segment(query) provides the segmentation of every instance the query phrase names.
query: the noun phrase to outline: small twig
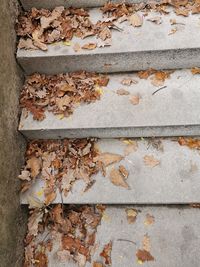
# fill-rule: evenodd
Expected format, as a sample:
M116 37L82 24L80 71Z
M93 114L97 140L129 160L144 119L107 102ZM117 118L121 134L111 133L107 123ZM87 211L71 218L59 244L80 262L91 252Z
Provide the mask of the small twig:
M133 241L125 239L117 239L117 241L122 241L132 243L135 245L137 244Z
M168 87L166 86L164 86L160 88L153 92L152 95L154 95L161 90L162 90L166 88Z

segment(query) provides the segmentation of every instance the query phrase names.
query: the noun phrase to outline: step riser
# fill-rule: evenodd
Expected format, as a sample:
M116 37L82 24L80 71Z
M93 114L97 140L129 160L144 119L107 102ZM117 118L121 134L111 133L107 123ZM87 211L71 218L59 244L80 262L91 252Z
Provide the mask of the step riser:
M77 1L71 0L67 0L69 1L63 0L21 0L22 5L25 10L29 10L33 7L40 8L52 9L56 7L56 6L60 6L71 7L71 6L80 8L91 7L97 7L102 6L109 1L105 0L75 0ZM128 3L133 3L148 2L148 0L129 0ZM119 0L114 0L112 2L116 3L120 3L123 1ZM158 1L160 0L156 0Z
M19 130L23 135L29 139L52 139L75 138L86 138L90 137L103 138L118 138L127 137L131 138L144 137L164 137L187 136L198 136L200 133L200 125L195 126L188 126L160 127L156 127L134 128L117 128L83 129L77 129L71 130L67 129L61 130L63 129L35 130Z
M64 72L71 72L78 71L82 70L91 71L102 73L125 72L141 70L145 70L150 68L159 69L174 69L191 68L195 66L200 66L200 47L195 49L177 49L166 51L161 51L139 52L136 53L132 52L128 53L108 54L107 53L97 54L68 55L54 56L53 54L48 56L40 56L40 51L34 53L35 55L34 57L26 56L22 56L27 53L25 52L18 56L18 61L19 63L27 74L31 74L36 72L48 74L58 74ZM38 53L38 57L36 54Z

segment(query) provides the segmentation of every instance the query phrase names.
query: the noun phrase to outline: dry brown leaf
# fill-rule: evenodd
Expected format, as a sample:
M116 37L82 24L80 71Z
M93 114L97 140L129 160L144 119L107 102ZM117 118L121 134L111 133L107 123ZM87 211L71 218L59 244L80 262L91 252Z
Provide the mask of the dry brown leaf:
M150 252L151 245L150 244L150 237L146 234L143 239L142 244L143 250Z
M191 71L193 75L200 74L200 68L196 67L195 67L191 69Z
M139 71L137 74L140 79L149 79L147 78L156 72L154 69L150 69L143 71Z
M93 262L93 267L103 267L103 264L98 262Z
M129 78L124 78L121 82L121 84L128 86L130 86L132 84L137 84L138 82L139 81Z
M176 15L178 15L185 16L185 17L189 16L189 10L188 9L183 7L178 7L180 8L176 8L175 11Z
M45 203L47 206L53 202L56 198L57 194L55 192L51 192L47 194L45 194Z
M43 212L39 209L35 209L31 214L28 220L28 236L37 236L39 227L39 223L41 223L43 219Z
M113 168L110 173L109 178L112 183L117 186L119 186L124 188L129 189L129 186L125 180L125 178L118 169L115 169Z
M34 258L35 264L36 267L48 267L48 259L47 255L43 252L44 248L40 250L42 250L43 251L38 251L35 256Z
M21 172L21 173L18 177L19 179L24 180L31 181L30 172L28 170L24 170L22 171Z
M40 173L41 165L42 163L40 158L33 157L27 160L27 169L30 169L32 179L33 178L35 178Z
M154 23L158 25L162 23L162 18L160 16L156 16L156 17L149 18L146 20Z
M143 157L145 165L153 168L154 167L159 165L160 163L160 161L153 157L155 156L152 155L146 155L145 157L144 155L144 159Z
M139 249L136 254L136 255L138 259L138 261L141 261L142 263L148 261L153 261L155 260L153 256L148 251Z
M141 97L138 95L132 95L130 98L130 100L131 104L136 105L138 105L140 101Z
M108 27L104 27L103 30L98 34L100 35L98 35L101 40L105 41L107 39L111 39L112 36L111 33L110 29Z
M121 96L128 95L130 94L130 92L124 89L118 89L116 92L117 94Z
M112 263L111 257L112 247L112 241L109 242L109 243L105 245L103 250L100 254L100 256L104 258L105 264L110 266Z
M82 49L93 50L97 47L97 44L95 43L89 43L84 45L83 44Z
M186 138L182 137L179 137L178 141L181 146L186 146L190 148L191 149L195 149L199 150L200 148L200 139L190 138L191 137Z
M127 220L129 224L133 224L136 220L137 219L138 211L135 209L126 209L127 219Z
M166 79L170 77L170 72L164 71L156 71L152 78L151 77L151 82L154 86L158 86L158 87L163 85Z
M143 22L143 20L142 16L137 13L134 14L129 17L129 21L131 25L135 27L139 27L142 26Z
M117 154L109 153L101 153L101 154L93 159L94 162L98 162L96 161L102 162L102 164L106 167L114 163L120 162L123 158L123 156Z
M29 38L25 40L26 39L20 38L18 46L19 49L37 49L37 47L33 45L33 43L32 39Z
M129 175L129 173L127 169L122 165L119 166L119 171L123 176L126 180L127 179Z
M153 215L147 214L146 213L146 217L144 223L144 224L148 226L149 225L150 225L154 224L155 220L155 217Z
M178 30L178 29L179 28L176 27L172 28L168 35L172 35L176 33Z

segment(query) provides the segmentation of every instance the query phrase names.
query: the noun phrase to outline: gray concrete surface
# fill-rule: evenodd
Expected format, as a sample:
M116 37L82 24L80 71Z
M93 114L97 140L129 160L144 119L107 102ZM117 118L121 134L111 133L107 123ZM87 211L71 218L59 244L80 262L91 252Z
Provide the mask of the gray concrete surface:
M74 52L73 46L76 42L81 45L92 42L100 42L94 37L89 37L83 40L81 39L73 38L71 46L67 46L62 44L49 45L48 51L30 50L27 51L23 49L18 50L17 55L18 61L27 74L35 72L48 73L46 74L82 70L101 72L121 72L138 70L151 68L160 69L166 69L189 68L196 66L200 66L200 47L199 42L200 38L199 23L199 15L192 15L186 18L181 16L177 16L172 12L168 15L162 15L163 24L158 25L146 20L150 17L159 15L153 12L149 16L145 17L143 26L135 28L127 22L117 25L124 31L120 32L115 30L112 31L112 46L108 47L94 49L89 51L83 49L78 52ZM99 9L90 9L91 18L94 23L103 17ZM173 27L170 23L170 19L176 19L179 24ZM178 29L173 35L168 35L174 27Z
M16 178L19 172L23 161L24 145L24 141L21 135L17 132L18 120L18 102L19 92L22 84L21 79L21 74L15 60L15 43L14 26L16 6L16 1L1 0L0 3L1 8L0 11L1 38L0 47L0 82L1 86L0 91L0 204L0 267L18 267L22 266L23 254L23 240L26 227L26 219L25 212L20 208L19 197L19 183Z
M107 169L107 176L103 177L101 173L94 176L95 184L86 192L84 192L85 186L83 180L78 180L74 185L67 197L63 196L63 202L67 204L71 203L82 204L88 203L92 204L96 203L117 204L182 204L200 202L200 184L199 180L200 174L200 156L199 151L190 149L179 145L177 141L166 139L162 141L164 151L159 151L148 144L148 139L138 141L138 150L133 152L119 163L112 166ZM110 182L109 177L110 170L114 167L116 168L122 164L130 172L127 181L131 189L129 190L114 185ZM103 139L98 141L98 146L101 152L107 152L116 153L123 156L126 145L122 140L112 139ZM21 203L26 204L35 197L43 202L44 198L43 192L44 182L41 178L38 178L29 191L21 195ZM147 155L153 155L155 159L159 160L160 164L153 168L145 165L143 157ZM61 203L61 196L59 192L54 203Z
M32 8L33 7L39 8L43 8L52 9L57 6L62 6L69 7L71 6L76 7L80 7L84 8L89 7L96 7L104 5L104 4L109 1L105 0L75 0L77 1L71 0L53 0L55 1L49 0L21 0L22 6L23 4L24 9L28 10ZM128 3L133 3L144 2L144 0L129 0ZM118 3L123 2L120 0L114 0L111 2ZM146 0L147 3L150 0Z
M136 74L118 74L110 75L110 81L107 87L102 88L102 93L101 100L91 104L84 104L78 107L72 116L60 120L56 115L46 112L46 119L41 122L33 120L32 115L23 111L18 129L29 138L47 138L74 137L78 138L92 136L103 138L119 137L164 136L197 135L200 133L200 107L199 103L200 95L200 75L193 75L190 70L180 70L174 72L164 83L165 88L154 95L151 95L162 86L156 87L151 83L151 77L147 80L142 80L138 78ZM139 105L133 105L130 101L130 96L139 94L141 98ZM120 84L124 78L130 78L139 82L128 86ZM116 92L119 88L123 88L130 92L130 95L124 96L119 96Z
M172 207L142 207L128 206L114 207L108 206L106 210L100 225L97 230L96 247L91 262L96 261L102 262L102 258L99 255L103 249L104 245L111 241L113 242L111 257L112 261L112 266L117 267L136 267L141 265L137 261L136 253L138 249L142 249L142 242L145 235L147 234L150 239L150 252L156 260L154 261L143 263L142 266L163 267L199 267L200 256L199 252L200 240L199 226L200 222L200 209ZM54 247L52 252L48 255L49 263L48 267L62 267L66 266L71 267L77 267L78 265L71 262L60 263L57 258L56 254L60 247L60 242L54 242ZM125 208L135 208L140 211L134 224L127 224ZM154 224L147 226L144 223L147 213L154 216L155 220ZM85 267L91 267L93 263L87 263ZM44 236L39 238L43 240ZM122 239L127 241L119 241Z

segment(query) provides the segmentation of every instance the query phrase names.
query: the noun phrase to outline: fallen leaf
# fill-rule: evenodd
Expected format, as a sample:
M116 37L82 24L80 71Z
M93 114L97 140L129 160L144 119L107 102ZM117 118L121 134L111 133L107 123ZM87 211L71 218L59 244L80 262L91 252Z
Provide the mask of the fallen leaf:
M39 209L35 209L31 214L28 220L28 236L36 236L38 233L39 227L39 223L41 223L43 219L43 212Z
M189 10L188 9L183 7L178 7L180 8L176 8L175 11L176 15L178 15L185 16L185 17L189 16Z
M125 179L127 179L129 175L129 173L126 168L122 165L120 165L119 168L119 172L123 175Z
M143 71L139 71L137 74L140 79L149 79L147 78L156 72L154 69L150 69Z
M195 67L191 69L191 71L193 75L200 74L200 68L196 67Z
M139 27L142 26L143 22L143 20L142 16L141 16L137 13L134 14L129 17L129 21L131 25L135 27Z
M109 153L101 153L101 154L93 159L94 162L98 162L96 161L102 162L102 164L106 167L114 163L120 162L123 158L123 156L117 154Z
M148 226L149 225L150 225L154 224L155 220L154 216L149 214L146 214L146 218L145 219L144 224Z
M121 82L121 84L128 86L130 86L132 84L136 84L139 82L135 80L130 78L124 78Z
M138 105L140 101L141 97L138 95L132 95L130 98L130 100L131 104L136 105Z
M146 234L143 239L142 244L143 250L150 252L151 245L150 244L150 237Z
M155 260L153 256L148 251L139 249L136 254L136 255L138 259L138 261L141 261L142 263L148 261L153 261Z
M103 267L103 264L98 262L93 262L93 267Z
M31 174L32 178L35 178L40 173L41 165L42 163L40 158L33 157L27 160L27 169L30 169Z
M137 219L138 211L135 209L126 209L127 219L127 220L129 224L133 224L136 220Z
M160 16L156 16L156 17L149 18L146 20L154 23L158 25L162 23L162 18Z
M48 260L47 255L42 251L38 251L40 252L36 252L34 259L35 263L35 266L38 267L48 267Z
M89 43L84 45L83 44L82 49L93 50L97 47L97 44L95 43Z
M117 94L121 96L128 95L130 94L130 92L124 89L119 89L115 92L117 92Z
M146 155L145 157L144 155L144 159L143 157L145 165L153 168L154 167L160 164L160 161L153 157L155 156L152 155Z
M100 35L98 35L101 40L105 41L106 39L110 39L111 37L111 32L109 28L108 27L104 27L103 30L98 34Z
M112 245L112 241L109 242L109 243L105 245L103 250L100 254L100 256L104 258L105 264L110 266L112 263L111 257Z
M110 180L114 185L119 186L124 188L129 189L129 186L125 180L125 178L118 169L115 169L113 168L110 173L110 177L109 175Z
M152 78L151 76L151 83L155 86L160 87L158 86L163 86L166 79L170 77L170 72L164 71L156 71L154 75L153 76Z
M27 39L20 38L18 46L19 49L37 49L37 47L33 45L33 43L32 39L29 38Z
M186 146L190 148L191 149L195 149L199 150L200 148L200 139L190 138L191 137L186 138L182 137L179 137L178 141L181 146Z
M18 177L19 179L24 180L31 181L30 172L28 170L24 170L22 171L21 172L21 173Z
M172 28L168 35L170 35L174 34L179 30L177 29L179 28L176 27Z

